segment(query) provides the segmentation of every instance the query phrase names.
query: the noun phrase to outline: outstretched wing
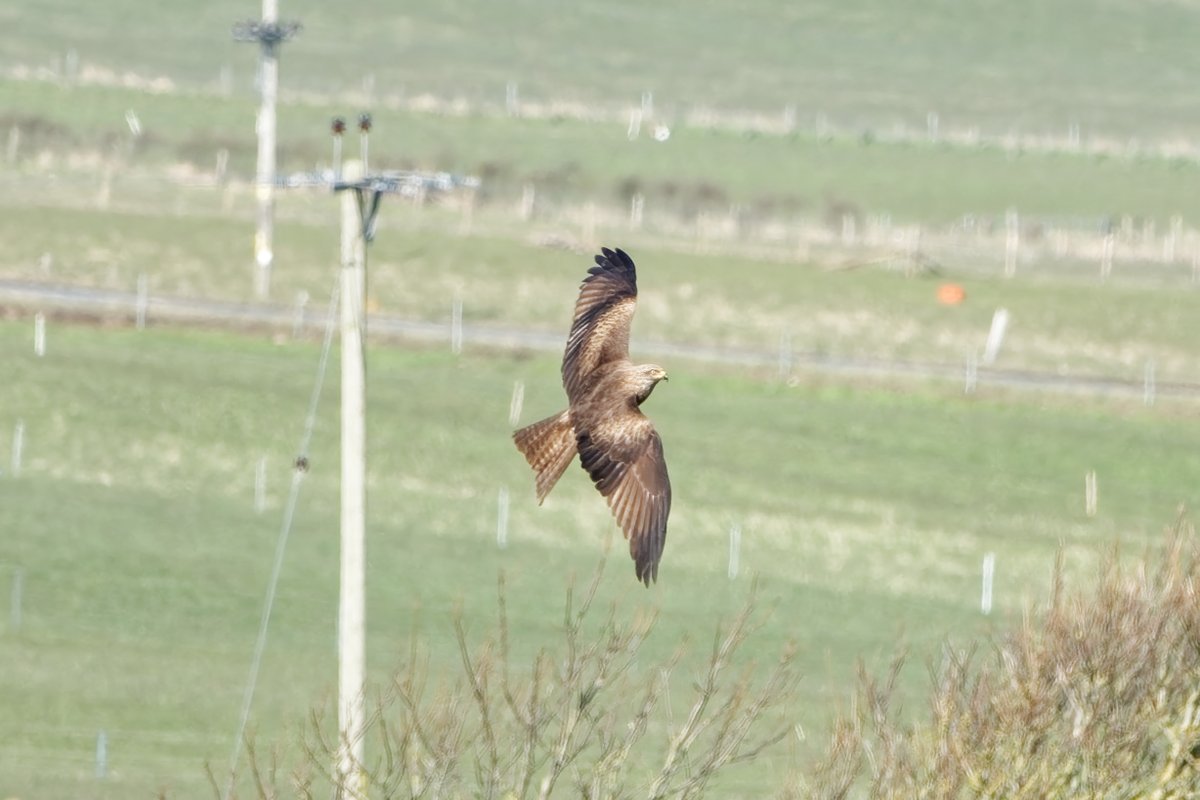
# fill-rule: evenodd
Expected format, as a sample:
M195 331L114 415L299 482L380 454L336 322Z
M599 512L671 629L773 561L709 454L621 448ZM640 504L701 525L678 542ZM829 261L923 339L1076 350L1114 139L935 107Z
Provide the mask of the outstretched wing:
M563 381L569 401L573 404L581 398L591 376L598 367L609 362L628 358L629 333L637 296L635 263L624 251L602 248L602 253L595 257L596 266L592 267L581 285L562 366Z
M648 585L657 578L657 568L664 549L667 523L671 502L671 489L661 439L649 419L636 410L621 418L589 431L577 431L577 443L582 464L605 499L629 543L630 553L635 563L637 579Z

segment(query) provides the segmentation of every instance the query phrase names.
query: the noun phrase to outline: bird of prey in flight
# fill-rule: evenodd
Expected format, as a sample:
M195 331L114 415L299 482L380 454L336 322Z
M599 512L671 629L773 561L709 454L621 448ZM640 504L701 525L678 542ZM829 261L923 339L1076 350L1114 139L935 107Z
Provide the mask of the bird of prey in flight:
M666 374L662 367L653 364L635 365L629 359L629 333L637 299L635 264L623 250L603 248L581 285L562 365L562 376L568 402L568 409L516 431L512 438L536 474L537 499L540 505L578 452L582 463L628 540L638 579L648 585L657 579L658 565L662 555L671 500L671 490L661 439L655 428L639 408Z

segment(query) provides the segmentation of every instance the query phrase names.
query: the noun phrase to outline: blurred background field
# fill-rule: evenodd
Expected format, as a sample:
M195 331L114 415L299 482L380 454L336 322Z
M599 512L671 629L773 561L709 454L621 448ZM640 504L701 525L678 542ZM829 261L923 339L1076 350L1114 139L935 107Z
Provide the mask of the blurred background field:
M690 637L680 684L702 664L715 623L738 608L754 574L774 611L751 649L764 662L794 638L804 674L796 704L773 715L798 727L788 746L727 778L722 796L764 796L821 752L833 709L846 703L857 658L880 666L902 642L913 650L901 687L918 716L926 662L1020 617L1024 604L1046 597L1055 550L1063 545L1069 581L1084 581L1113 540L1137 552L1196 497L1200 247L1195 103L1197 11L1190 4L1125 0L995 3L638 4L454 3L404 10L366 0L349 13L330 5L284 2L281 16L305 23L282 57L280 172L328 167L330 116L374 112L373 165L478 174L479 192L451 202L385 201L370 262L369 311L382 317L447 326L457 301L467 328L564 337L576 288L596 245L622 245L638 259L641 294L632 353L664 363L673 377L646 406L665 439L676 499L660 584L637 593L621 541L613 542L600 594L626 614L657 607L663 618L645 654L657 659ZM150 324L136 331L125 313L69 314L4 293L13 287L68 286L243 304L253 301L254 47L232 43L228 28L258 9L224 0L199 7L42 3L36 8L0 0L0 21L22 34L0 40L0 299L0 611L0 794L7 797L211 796L203 766L226 769L284 500L320 350L312 331ZM614 532L606 510L577 468L539 509L527 469L508 439L513 384L525 385L524 424L561 407L557 354L499 337L452 355L446 342L377 337L370 348L368 666L384 681L419 627L440 670L456 664L450 617L460 605L473 632L490 630L501 569L520 648L553 640L569 575L589 575ZM309 710L335 691L337 381L326 387L251 722L264 742L292 743ZM339 260L336 202L326 192L282 190L270 306L321 312ZM999 307L1011 320L994 368L1029 377L1025 390L963 386ZM981 561L993 553L995 609L980 613ZM511 495L508 547L496 547L498 495ZM33 314L48 313L46 356L33 355ZM727 577L730 528L743 535L739 577ZM881 378L848 378L835 366L882 364ZM961 305L939 305L936 290L949 281L965 288ZM1098 513L1084 513L1084 476L1097 474ZM255 471L266 460L266 507L255 510ZM98 732L106 732L107 775L95 777ZM714 361L711 354L766 354L767 362ZM1092 379L1120 382L1129 391L1096 395ZM20 470L8 456L21 426Z
M812 379L785 386L759 376L722 375L683 362L651 408L668 446L676 503L661 583L633 594L631 569L617 543L601 592L629 614L644 604L661 609L663 620L647 652L664 657L685 633L696 639L686 665L693 670L714 624L744 597L749 575L758 574L776 611L752 644L755 657L769 660L787 638L798 641L804 675L799 703L784 712L816 739L847 686L855 658L882 663L902 641L915 652L908 687L923 685L922 658L936 658L944 637L968 638L990 626L979 612L979 567L986 552L996 554L996 616L1004 620L1044 592L1056 548L1064 543L1071 576L1087 577L1101 549L1118 536L1137 551L1180 501L1194 501L1198 443L1184 409L1016 397L968 399L933 385L848 387ZM236 718L283 499L317 357L315 345L224 334L54 326L42 360L30 353L28 325L7 323L2 328L11 380L5 393L6 416L24 420L25 463L19 476L5 474L5 567L24 573L23 623L3 636L7 781L33 796L72 796L83 788L106 795L203 792L202 760L223 768ZM528 381L528 420L559 407L556 359L470 352L462 356L386 348L373 351L370 368L369 664L381 681L403 656L415 618L428 636L435 663L453 667L450 611L461 603L475 631L487 630L494 615L497 569L507 573L510 608L526 647L545 641L559 617L567 575L589 575L612 528L584 478L573 469L543 509L534 505L524 464L512 457L506 422L513 380ZM280 588L254 720L260 733L289 741L311 706L331 692L335 657L337 488L336 401L328 388ZM107 730L111 780L90 784L95 736ZM512 492L508 548L497 550L495 522L499 489ZM743 530L742 575L726 578L729 527ZM1090 469L1100 475L1100 514L1084 515L1083 476ZM254 512L254 469L267 458L267 509ZM778 762L756 780L780 778L786 766ZM753 782L737 786L748 794L768 788Z

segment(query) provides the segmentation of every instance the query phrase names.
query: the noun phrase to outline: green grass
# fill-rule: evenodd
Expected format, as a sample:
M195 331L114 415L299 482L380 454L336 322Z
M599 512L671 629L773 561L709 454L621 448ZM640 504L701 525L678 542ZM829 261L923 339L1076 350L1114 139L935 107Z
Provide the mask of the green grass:
M1175 214L1189 221L1200 219L1200 207L1194 191L1200 168L1189 160L1069 154L1011 153L992 147L972 148L848 139L825 140L808 133L785 136L758 136L682 127L664 144L645 136L628 142L623 124L406 113L378 110L373 163L380 167L415 167L480 174L484 179L483 202L514 208L525 184L534 184L547 205L590 198L608 206L624 206L633 190L645 194L647 215L666 212L690 218L697 210L726 213L731 203L743 206L750 220L759 215L839 220L842 212L891 215L898 221L915 221L943 227L968 214L994 218L1015 207L1028 216L1095 230L1103 220L1123 216L1156 220L1164 228ZM184 162L211 173L219 149L230 151L230 168L243 176L254 175L254 104L251 98L149 93L100 87L66 88L44 83L0 81L0 128L16 124L26 132L22 151L31 164L40 152L57 153L49 168L60 175L75 151L124 152L121 171ZM354 108L285 103L279 117L281 171L305 170L330 161L328 121L336 113L354 112ZM22 192L34 198L47 192L44 164L24 177ZM142 139L131 141L124 115L136 110L144 130Z
M660 251L625 232L597 232L602 241L628 247L640 264L641 296L634 341L658 341L775 351L784 332L797 352L843 357L963 364L968 353L982 350L994 309L1007 307L1013 323L996 367L1140 380L1146 360L1154 359L1159 380L1194 382L1200 372L1193 290L1173 291L1115 280L1108 285L1033 268L1012 281L951 271L939 278L905 278L901 272L870 269L827 271L803 265ZM139 272L147 274L152 293L252 300L251 225L219 216L124 213L9 206L0 217L0 237L9 244L0 256L0 275L134 290ZM373 309L410 318L448 323L453 296L462 296L466 323L535 329L565 336L576 286L591 259L534 245L481 223L478 236L449 236L436 214L418 213L398 202L384 206L379 237L372 246L369 289ZM312 307L322 308L333 284L338 236L335 228L296 220L278 225L273 297L289 303L300 290L310 293ZM283 198L281 208L331 223L337 218L333 198L318 196ZM969 299L960 307L945 307L935 301L936 286L946 279L963 283ZM219 200L212 191L196 189L184 196L191 208ZM39 262L46 252L53 257L47 270Z
M47 357L32 357L27 320L0 324L6 379L0 386L0 450L6 451L16 419L25 421L25 470L0 478L0 575L22 568L26 587L23 628L0 632L0 746L6 795L45 797L145 795L162 787L181 797L203 793L203 761L224 769L289 475L316 362L316 347L221 334L88 328L51 323ZM1136 547L1153 538L1179 502L1195 503L1200 438L1168 407L959 396L920 385L906 392L805 381L791 388L738 373L708 373L681 361L647 407L664 437L676 493L660 584L640 591L620 545L614 547L600 593L628 615L644 605L661 609L663 619L645 654L666 655L684 634L697 641L684 672L700 659L715 622L743 599L748 575L757 574L776 612L754 641L753 654L768 659L787 638L798 641L805 675L796 707L781 712L818 738L832 704L848 690L855 658L877 663L903 638L918 660L934 656L945 634L966 638L988 628L978 611L979 563L985 551L997 553L997 619L1009 619L1045 589L1054 550L1064 542L1071 576L1087 575L1100 548L1117 536ZM454 663L448 620L461 605L475 636L493 619L497 570L507 573L515 637L524 649L552 639L567 576L589 574L614 526L583 475L573 468L542 509L533 502L528 471L508 439L507 410L514 380L527 382L525 422L562 405L555 359L372 348L369 369L369 668L381 679L404 651L416 609L436 667ZM309 708L333 689L337 503L336 398L327 391L283 575L254 720L264 740L287 742ZM508 550L494 547L495 494L504 485L513 493ZM743 525L742 579L725 578L728 526ZM98 729L108 730L111 778L96 783L90 760ZM1090 468L1100 476L1100 515L1090 521L1082 513L1082 476ZM268 457L269 510L253 513L254 464ZM758 796L767 787L741 775L729 791ZM776 778L789 766L782 752L760 771ZM905 685L920 685L924 672L914 667Z
M697 4L677 0L651 5L625 0L565 7L543 0L499 4L468 0L398 10L382 0L363 0L352 12L310 0L283 5L283 17L304 21L304 32L284 49L284 86L333 92L359 89L364 73L374 73L379 93L434 94L502 103L506 81L518 81L523 97L612 104L634 103L644 90L654 90L660 109L701 104L777 112L792 102L804 121L821 111L850 125L881 125L897 120L922 127L928 110L940 111L944 125L980 125L989 130L1065 130L1070 122L1120 136L1190 134L1198 122L1190 79L1200 68L1192 42L1197 29L1196 11L1187 4L1110 0L924 2L824 1L797 7L772 0ZM9 0L0 5L0 19L21 27L22 34L0 44L0 65L48 66L73 47L82 63L151 76L165 75L184 85L214 85L221 67L232 64L239 88L250 88L255 48L231 42L230 24L256 14L255 6L224 0L194 10L168 4L151 10L131 0L82 5L59 0L40 4L36 15Z

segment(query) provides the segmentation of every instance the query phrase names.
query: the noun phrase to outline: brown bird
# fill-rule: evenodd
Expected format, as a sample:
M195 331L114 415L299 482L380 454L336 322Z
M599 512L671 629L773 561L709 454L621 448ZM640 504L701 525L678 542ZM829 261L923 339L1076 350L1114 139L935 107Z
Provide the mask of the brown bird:
M634 365L629 358L629 333L637 298L635 264L624 251L603 248L582 284L561 368L569 409L514 432L514 441L535 472L539 506L576 454L628 539L638 579L648 585L657 579L658 565L662 555L671 500L671 489L660 436L639 407L668 373L656 364Z

